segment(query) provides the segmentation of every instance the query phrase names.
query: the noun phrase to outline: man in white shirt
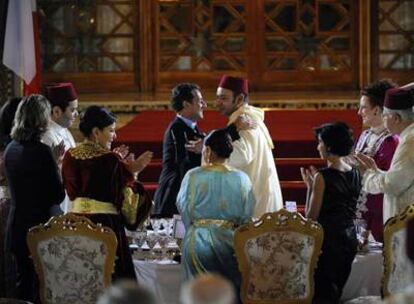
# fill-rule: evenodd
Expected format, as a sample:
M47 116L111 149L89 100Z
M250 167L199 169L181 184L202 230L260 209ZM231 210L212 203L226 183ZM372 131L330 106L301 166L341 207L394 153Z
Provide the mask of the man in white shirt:
M232 124L242 115L246 116L256 123L257 127L253 129L243 130L239 131L240 139L233 142L234 149L230 157L227 161L229 165L234 167L243 171L250 177L256 202L254 217L258 218L267 212L273 212L283 208L283 202L280 185L272 152L273 147L273 142L268 130L264 122L264 110L248 105L248 83L246 79L227 76L223 76L217 90L216 104L220 112L229 118L228 124Z
M48 131L42 136L42 142L50 146L53 150L60 145L64 145L63 150L65 152L69 149L75 147L75 142L73 137L69 130L78 115L78 97L72 83L59 83L46 87L46 96L51 104L52 109L50 125Z
M64 154L68 149L76 147L75 141L69 130L78 115L78 98L75 89L71 83L58 83L46 87L46 90L45 94L51 105L52 111L48 130L44 134L42 137L42 142L50 147L54 153L59 168L61 168L61 162ZM65 214L69 207L69 198L66 196L65 200L61 203L60 207ZM58 214L62 212L59 210L52 210L52 214Z
M407 206L413 203L414 193L414 117L413 109L414 101L413 93L409 89L399 88L394 88L387 91L384 103L384 107L383 118L385 127L393 134L399 135L399 143L394 154L389 170L385 171L379 170L373 159L362 154L357 154L356 157L360 165L360 169L363 174L363 188L366 192L374 194L384 193L383 214L384 223L391 217L395 216L402 212Z

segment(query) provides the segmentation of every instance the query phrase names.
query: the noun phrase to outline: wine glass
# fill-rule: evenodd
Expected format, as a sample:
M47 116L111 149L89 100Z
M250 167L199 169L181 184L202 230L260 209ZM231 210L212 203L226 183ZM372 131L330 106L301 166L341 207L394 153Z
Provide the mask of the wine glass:
M154 257L155 255L154 248L158 241L158 236L154 233L152 234L148 234L147 237L146 242L147 240L147 244L150 249L151 256Z
M161 223L160 219L156 218L154 218L149 221L151 221L151 225L153 229L154 234L158 234Z
M162 234L164 235L159 235L158 240L158 242L161 248L161 258L164 259L162 260L167 259L167 249L169 242L170 239L168 235L166 235Z
M145 231L136 231L134 234L134 243L137 244L138 248L138 250L141 250L141 248L145 241L147 237L147 232Z

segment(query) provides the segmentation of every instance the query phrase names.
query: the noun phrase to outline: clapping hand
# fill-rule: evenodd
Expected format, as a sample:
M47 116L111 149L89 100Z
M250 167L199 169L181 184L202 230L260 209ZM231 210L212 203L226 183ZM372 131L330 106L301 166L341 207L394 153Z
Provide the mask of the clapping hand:
M301 167L300 170L302 178L308 188L311 188L313 184L314 178L317 172L317 170L314 166L310 166L309 169L308 169Z
M53 155L55 159L58 163L61 163L63 156L65 152L65 145L63 139L59 144L55 145L54 144L51 148Z
M153 152L149 151L145 151L147 152L142 153L139 157L135 159L135 157L133 153L128 154L128 155L124 160L124 162L131 173L138 173L142 171L150 162L153 156Z
M379 169L378 168L376 164L374 159L368 156L361 153L356 153L355 156L355 158L358 163L358 167L362 175L363 174L364 174L366 170L367 170L371 169L375 171Z
M129 154L129 147L123 144L113 149L113 152L117 154L122 158L120 159L125 159Z

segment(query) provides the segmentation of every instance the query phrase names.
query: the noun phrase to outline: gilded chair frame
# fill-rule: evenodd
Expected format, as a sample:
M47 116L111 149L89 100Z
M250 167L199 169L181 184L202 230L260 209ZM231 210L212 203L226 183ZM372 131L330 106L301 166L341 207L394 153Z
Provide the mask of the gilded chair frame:
M383 297L387 297L392 294L388 289L388 285L390 281L393 260L392 241L393 235L400 230L406 227L407 220L414 217L414 204L413 204L406 207L403 212L396 216L392 217L388 219L384 226L384 240L383 255L384 259L383 263L384 269L384 273L382 281L382 291Z
M271 213L266 213L258 220L239 227L235 232L234 242L235 246L235 251L239 266L239 269L242 275L241 292L241 299L244 304L269 304L273 303L282 304L288 304L311 303L313 298L314 290L314 271L317 265L318 258L321 252L324 235L322 226L313 220L304 218L300 213L294 212L290 212L284 209ZM309 295L304 299L289 299L283 300L279 299L269 300L255 300L247 298L247 292L249 284L250 271L249 266L249 262L245 253L245 245L248 240L272 231L282 232L284 231L295 232L313 237L315 242L310 265L309 281L310 291Z
M106 247L107 253L105 261L103 276L103 283L105 288L111 286L112 274L114 270L116 255L117 241L115 233L110 228L94 223L86 217L74 215L74 214L69 213L65 215L52 217L48 222L31 228L27 235L27 242L29 249L39 281L39 291L41 303L47 304L46 295L46 284L45 275L43 271L43 262L37 252L38 244L43 241L50 239L56 236L62 237L69 236L81 236L96 240L104 243Z

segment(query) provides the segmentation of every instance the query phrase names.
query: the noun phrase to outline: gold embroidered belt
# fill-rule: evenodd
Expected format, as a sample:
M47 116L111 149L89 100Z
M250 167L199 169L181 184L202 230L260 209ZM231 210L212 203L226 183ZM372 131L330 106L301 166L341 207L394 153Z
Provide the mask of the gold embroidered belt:
M74 213L93 214L118 214L118 212L116 208L112 203L104 202L88 198L82 197L77 197L73 202L70 212Z
M235 229L237 225L231 221L226 220L212 219L198 219L193 222L194 227L202 227L211 226L211 225L223 228L230 229Z

